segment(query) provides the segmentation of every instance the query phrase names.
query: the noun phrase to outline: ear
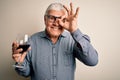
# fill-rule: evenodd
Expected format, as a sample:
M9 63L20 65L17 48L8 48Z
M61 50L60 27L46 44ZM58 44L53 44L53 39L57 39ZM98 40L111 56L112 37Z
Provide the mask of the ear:
M44 21L46 21L46 16L44 16Z
M44 16L44 22L46 25L46 16Z

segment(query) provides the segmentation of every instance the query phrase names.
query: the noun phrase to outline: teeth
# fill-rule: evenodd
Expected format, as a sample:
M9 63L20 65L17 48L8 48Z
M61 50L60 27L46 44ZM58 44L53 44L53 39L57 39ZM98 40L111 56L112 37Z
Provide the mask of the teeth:
M54 30L58 30L60 28L58 27L53 27Z

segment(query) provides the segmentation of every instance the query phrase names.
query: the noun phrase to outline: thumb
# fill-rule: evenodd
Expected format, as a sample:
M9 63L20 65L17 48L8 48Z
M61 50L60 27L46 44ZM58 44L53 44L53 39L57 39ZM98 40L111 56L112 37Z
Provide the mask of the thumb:
M28 50L21 55L21 59L20 62L22 63L24 60L27 54L27 51L31 50L31 47L29 47Z
M27 54L27 52L24 52L21 56L20 62L22 63L24 60Z
M60 26L64 27L64 22L61 20L58 21L58 22Z

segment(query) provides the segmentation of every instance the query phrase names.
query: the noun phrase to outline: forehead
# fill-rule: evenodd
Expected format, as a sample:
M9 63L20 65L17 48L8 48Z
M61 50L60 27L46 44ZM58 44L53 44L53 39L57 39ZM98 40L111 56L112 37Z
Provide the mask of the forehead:
M65 11L63 10L58 11L56 10L49 10L48 13L50 15L57 16L61 16L65 15Z

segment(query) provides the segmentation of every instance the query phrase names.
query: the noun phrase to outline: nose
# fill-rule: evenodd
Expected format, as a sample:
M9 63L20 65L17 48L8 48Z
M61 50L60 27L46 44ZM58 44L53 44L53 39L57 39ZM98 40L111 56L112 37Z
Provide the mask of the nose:
M58 26L59 24L59 20L57 18L53 23L54 26Z

